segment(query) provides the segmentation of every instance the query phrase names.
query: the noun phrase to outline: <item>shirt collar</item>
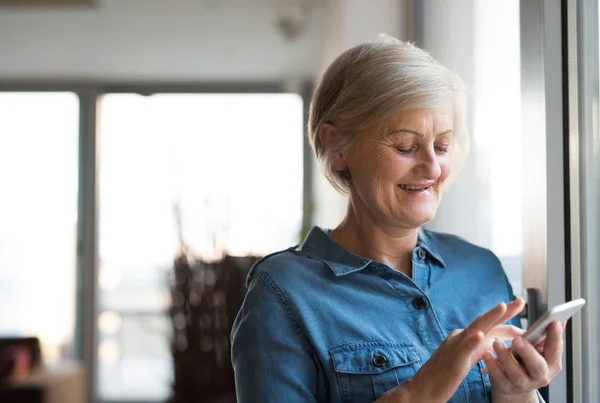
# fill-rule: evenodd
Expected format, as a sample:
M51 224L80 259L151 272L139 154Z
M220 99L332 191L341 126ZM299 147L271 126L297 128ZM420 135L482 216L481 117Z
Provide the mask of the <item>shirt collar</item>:
M330 230L315 226L310 231L300 248L303 251L312 258L318 260L322 261L333 271L336 276L341 276L362 270L370 264L372 260L356 255L343 248L329 237ZM445 263L437 251L436 242L427 231L419 228L417 246L423 249L445 269Z
M425 250L429 256L433 258L439 263L442 268L446 268L446 265L439 252L440 246L430 232L420 228L418 234L417 246Z
M343 248L329 237L330 230L324 229L317 226L312 228L301 246L301 250L308 254L311 258L322 261L333 271L336 276L340 276L361 270L368 266L372 261L354 254L348 251Z

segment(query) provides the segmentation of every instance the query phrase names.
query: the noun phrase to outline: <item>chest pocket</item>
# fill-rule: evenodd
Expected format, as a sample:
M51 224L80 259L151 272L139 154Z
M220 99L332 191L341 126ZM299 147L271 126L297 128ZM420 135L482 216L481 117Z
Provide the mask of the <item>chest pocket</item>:
M331 350L330 354L343 401L355 403L372 402L378 398L387 391L399 385L413 376L421 365L416 349L410 345L386 342L366 342L355 344L347 345Z

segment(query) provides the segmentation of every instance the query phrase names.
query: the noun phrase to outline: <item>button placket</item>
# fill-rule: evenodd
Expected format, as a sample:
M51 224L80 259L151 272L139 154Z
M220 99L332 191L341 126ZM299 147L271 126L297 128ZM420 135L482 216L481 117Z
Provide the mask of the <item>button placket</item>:
M413 269L412 278L413 282L424 291L427 292L428 290L428 285L429 269L428 262L420 257L423 253L427 254L423 249L419 249L414 252L412 263L412 271Z

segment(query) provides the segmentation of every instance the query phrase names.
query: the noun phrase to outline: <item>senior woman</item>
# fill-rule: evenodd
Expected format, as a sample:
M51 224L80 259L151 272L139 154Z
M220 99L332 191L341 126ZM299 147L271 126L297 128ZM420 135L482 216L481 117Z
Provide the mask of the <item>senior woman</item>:
M314 94L310 107L308 133L315 155L332 185L350 196L345 220L333 230L314 227L301 245L264 257L249 273L247 294L232 331L232 359L235 372L238 403L272 402L457 402L525 403L542 401L535 390L547 384L561 368L562 326L554 322L543 345L533 346L523 339L516 315L524 308L524 301L516 298L496 255L454 236L427 231L421 227L433 219L442 195L466 156L468 141L465 126L465 89L460 79L420 48L386 36L344 51L326 70ZM502 340L513 340L521 362L516 360Z

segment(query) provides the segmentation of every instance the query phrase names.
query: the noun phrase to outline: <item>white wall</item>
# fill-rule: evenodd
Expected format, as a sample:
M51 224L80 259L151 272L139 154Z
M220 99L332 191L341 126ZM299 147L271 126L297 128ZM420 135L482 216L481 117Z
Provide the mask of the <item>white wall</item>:
M276 20L286 9L289 2L265 0L97 0L95 8L86 7L51 9L0 9L0 79L62 79L75 80L98 79L116 80L207 81L271 81L312 77L323 57L323 41L325 26L329 18L325 0L299 0L299 4L316 5L308 20L305 32L293 42L289 42L277 31Z

